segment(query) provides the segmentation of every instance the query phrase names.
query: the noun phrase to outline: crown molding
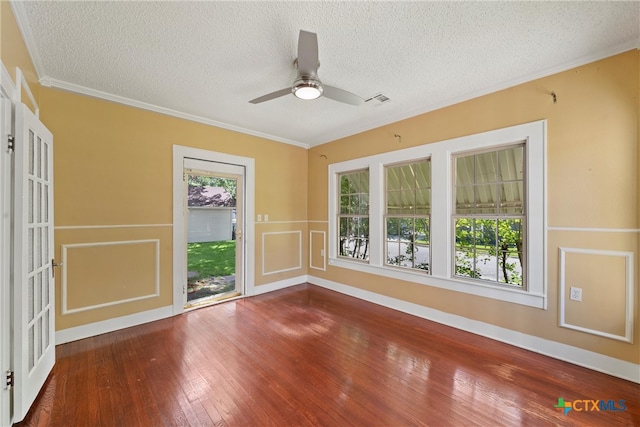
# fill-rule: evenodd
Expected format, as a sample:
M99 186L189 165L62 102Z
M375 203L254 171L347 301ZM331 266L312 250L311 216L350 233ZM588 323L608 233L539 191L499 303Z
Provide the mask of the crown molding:
M42 86L50 87L67 91L137 108L162 114L186 120L220 128L257 137L275 141L295 146L306 149L310 148L309 144L287 139L245 128L224 123L218 121L195 115L182 112L148 103L93 89L46 76L39 79Z
M338 132L329 132L319 138L320 142L309 144L313 146L317 146L401 121L460 103L502 90L562 72L635 49L640 50L640 39L629 41L571 61L534 73L483 88L458 97L451 98L445 101L414 109L389 116L382 121L361 123L357 126Z
M17 25L22 36L28 53L38 78L46 74L46 72L41 59L31 28L27 15L27 14L22 1L9 0L9 3L13 12Z

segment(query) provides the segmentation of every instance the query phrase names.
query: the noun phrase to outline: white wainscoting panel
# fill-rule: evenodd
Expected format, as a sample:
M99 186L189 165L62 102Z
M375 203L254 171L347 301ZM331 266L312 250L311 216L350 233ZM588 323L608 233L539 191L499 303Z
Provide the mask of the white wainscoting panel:
M324 231L311 230L309 237L309 267L316 270L326 271L326 261L327 257L326 244L326 232ZM322 265L314 265L313 262L313 245L314 241L319 238L322 239ZM318 235L321 237L314 237L314 235Z
M634 252L620 251L598 250L592 249L559 247L559 325L563 327L613 339L631 343L633 334L634 294L633 296L634 285L633 287L634 275L633 269L634 263ZM573 324L567 322L566 289L573 284L567 283L566 270L566 258L569 253L601 256L606 257L620 257L624 259L624 272L618 272L625 276L625 283L623 284L625 291L625 302L624 319L624 334L613 334L605 331ZM615 283L606 283L608 287L615 286Z
M140 240L118 241L71 244L62 245L62 261L61 294L61 299L62 315L97 309L110 306L159 296L160 292L160 241L157 239L149 239L147 240ZM82 249L100 247L123 246L121 245L153 245L155 258L153 266L140 266L140 268L149 268L148 273L153 276L154 290L149 293L123 299L107 301L101 303L69 308L68 300L69 292L74 284L68 282L69 270L73 268L74 264L72 252ZM119 266L113 266L114 269Z
M302 232L298 229L293 231L268 232L262 233L262 274L267 275L279 273L288 271L297 270L302 268ZM297 261L292 262L292 264L288 266L280 266L280 268L273 270L267 270L266 256L267 240L272 239L276 239L284 235L297 235L296 245L297 243ZM270 253L270 256L275 254Z

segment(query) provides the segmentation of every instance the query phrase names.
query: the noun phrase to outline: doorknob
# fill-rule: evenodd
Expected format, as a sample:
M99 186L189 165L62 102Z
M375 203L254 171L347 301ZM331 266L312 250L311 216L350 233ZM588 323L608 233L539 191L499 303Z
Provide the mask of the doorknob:
M58 263L53 259L51 260L52 270L52 277L55 278L55 267L59 267L62 266L62 263Z

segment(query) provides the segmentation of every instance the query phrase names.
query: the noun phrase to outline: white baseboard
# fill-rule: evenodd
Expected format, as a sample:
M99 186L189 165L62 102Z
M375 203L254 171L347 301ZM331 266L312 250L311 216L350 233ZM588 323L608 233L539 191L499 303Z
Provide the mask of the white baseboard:
M166 306L160 308L111 319L56 331L55 337L56 345L74 341L146 323L170 317L174 315L173 306ZM259 286L255 286L253 295L257 295L277 290L307 282L307 275L303 275Z
M173 306L166 306L160 308L102 321L56 331L55 335L56 345L78 340L122 329L170 317L173 315Z
M415 304L313 276L307 276L307 282L367 301L459 329L535 352L554 358L640 384L640 364L636 364L572 346L515 331Z
M296 277L266 284L257 286L254 286L254 290L253 295L258 295L278 290L297 285L302 284L308 281L308 276L304 275Z

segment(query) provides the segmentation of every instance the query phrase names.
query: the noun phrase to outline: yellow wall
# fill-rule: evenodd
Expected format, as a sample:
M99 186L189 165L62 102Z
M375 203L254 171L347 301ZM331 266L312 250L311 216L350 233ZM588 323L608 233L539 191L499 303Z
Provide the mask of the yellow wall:
M310 223L310 230L327 231L328 164L544 119L548 120L548 227L640 229L638 206L638 154L639 56L636 50L494 93L313 148L309 152L309 219L321 222ZM638 232L621 232L573 231L549 230L548 235L548 310L543 310L328 266L326 272L310 270L313 275L432 308L640 364L640 328L637 315L640 298L638 283ZM614 251L629 251L635 254L635 315L633 344L559 327L558 286L559 247ZM567 318L580 323L585 313L596 313L604 323L603 331L618 330L625 313L605 307L619 307L624 286L617 271L605 281L590 280L585 286L583 302L579 305L566 304ZM591 258L569 257L571 271L567 272L567 283L579 283L584 277L570 276ZM550 94L554 90L559 101L555 105ZM584 328L594 326L585 320ZM400 143L394 134L402 135Z
M14 82L16 82L16 67L20 68L30 87L37 103L39 100L39 90L38 77L16 22L9 1L0 1L0 57L4 66L12 77ZM23 102L33 110L33 106L23 90L21 96Z

